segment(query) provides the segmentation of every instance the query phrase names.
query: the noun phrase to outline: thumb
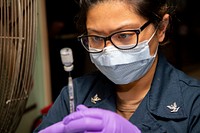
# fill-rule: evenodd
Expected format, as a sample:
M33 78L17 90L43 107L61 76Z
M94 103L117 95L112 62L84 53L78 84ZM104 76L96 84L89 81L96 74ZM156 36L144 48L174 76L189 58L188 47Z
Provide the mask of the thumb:
M63 118L63 124L65 125L69 123L69 122L73 120L81 118L79 116L80 113L83 114L80 112L88 109L85 105L81 104L77 106L76 108L76 112L74 112Z
M82 111L87 109L89 108L84 105L81 104L77 106L76 111Z

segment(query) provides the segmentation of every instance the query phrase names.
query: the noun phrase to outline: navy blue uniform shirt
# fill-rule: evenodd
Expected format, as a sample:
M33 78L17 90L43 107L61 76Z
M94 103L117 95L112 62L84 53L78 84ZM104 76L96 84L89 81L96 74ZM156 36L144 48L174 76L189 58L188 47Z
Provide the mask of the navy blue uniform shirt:
M200 133L200 81L190 77L175 68L167 62L165 58L160 54L154 78L151 87L149 91L135 112L131 117L129 121L134 124L144 133ZM75 103L76 105L83 104L89 107L96 107L111 110L116 112L115 85L99 72L95 72L84 76L79 78L74 79ZM49 111L47 115L43 117L43 121L35 131L36 132L61 120L69 114L68 88L64 87L61 92L51 109ZM96 94L102 99L94 103L92 100Z

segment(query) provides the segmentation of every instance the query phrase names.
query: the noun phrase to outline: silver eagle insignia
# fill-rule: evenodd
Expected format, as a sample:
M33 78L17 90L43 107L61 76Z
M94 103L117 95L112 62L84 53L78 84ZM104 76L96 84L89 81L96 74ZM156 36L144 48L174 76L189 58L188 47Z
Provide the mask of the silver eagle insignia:
M177 106L176 102L175 102L172 104L167 106L167 109L168 107L171 111L171 113L178 112L178 110L181 108Z
M91 98L91 102L95 104L97 104L95 103L101 100L102 99L98 97L98 94L95 95L95 96Z

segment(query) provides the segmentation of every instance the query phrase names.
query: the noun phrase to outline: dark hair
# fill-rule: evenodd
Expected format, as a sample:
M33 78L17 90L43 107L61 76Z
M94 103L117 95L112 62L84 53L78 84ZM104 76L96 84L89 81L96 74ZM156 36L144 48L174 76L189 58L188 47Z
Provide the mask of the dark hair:
M171 16L174 15L176 7L176 3L175 0L118 0L121 2L126 2L132 9L136 10L137 13L142 16L148 20L150 20L154 25L158 25L159 23L162 19L163 15L167 13L168 14ZM80 7L80 11L77 17L76 24L78 30L82 33L86 31L86 21L87 13L90 8L91 7L101 2L110 1L114 1L112 0L78 0L77 3L78 3Z

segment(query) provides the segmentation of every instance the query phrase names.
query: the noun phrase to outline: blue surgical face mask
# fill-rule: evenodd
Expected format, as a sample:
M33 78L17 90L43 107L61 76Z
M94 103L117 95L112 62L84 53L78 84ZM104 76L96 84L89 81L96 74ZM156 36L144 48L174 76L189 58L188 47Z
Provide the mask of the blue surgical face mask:
M138 80L140 78L145 75L152 65L154 60L157 53L157 50L153 56L150 55L149 44L150 40L152 39L156 32L157 31L155 31L148 41L146 40L142 42L138 43L138 44L135 48L128 50L120 50L113 46L109 46L105 47L103 52L99 53L90 53L90 56L91 60L100 71L109 79L116 84L127 84L134 81Z

